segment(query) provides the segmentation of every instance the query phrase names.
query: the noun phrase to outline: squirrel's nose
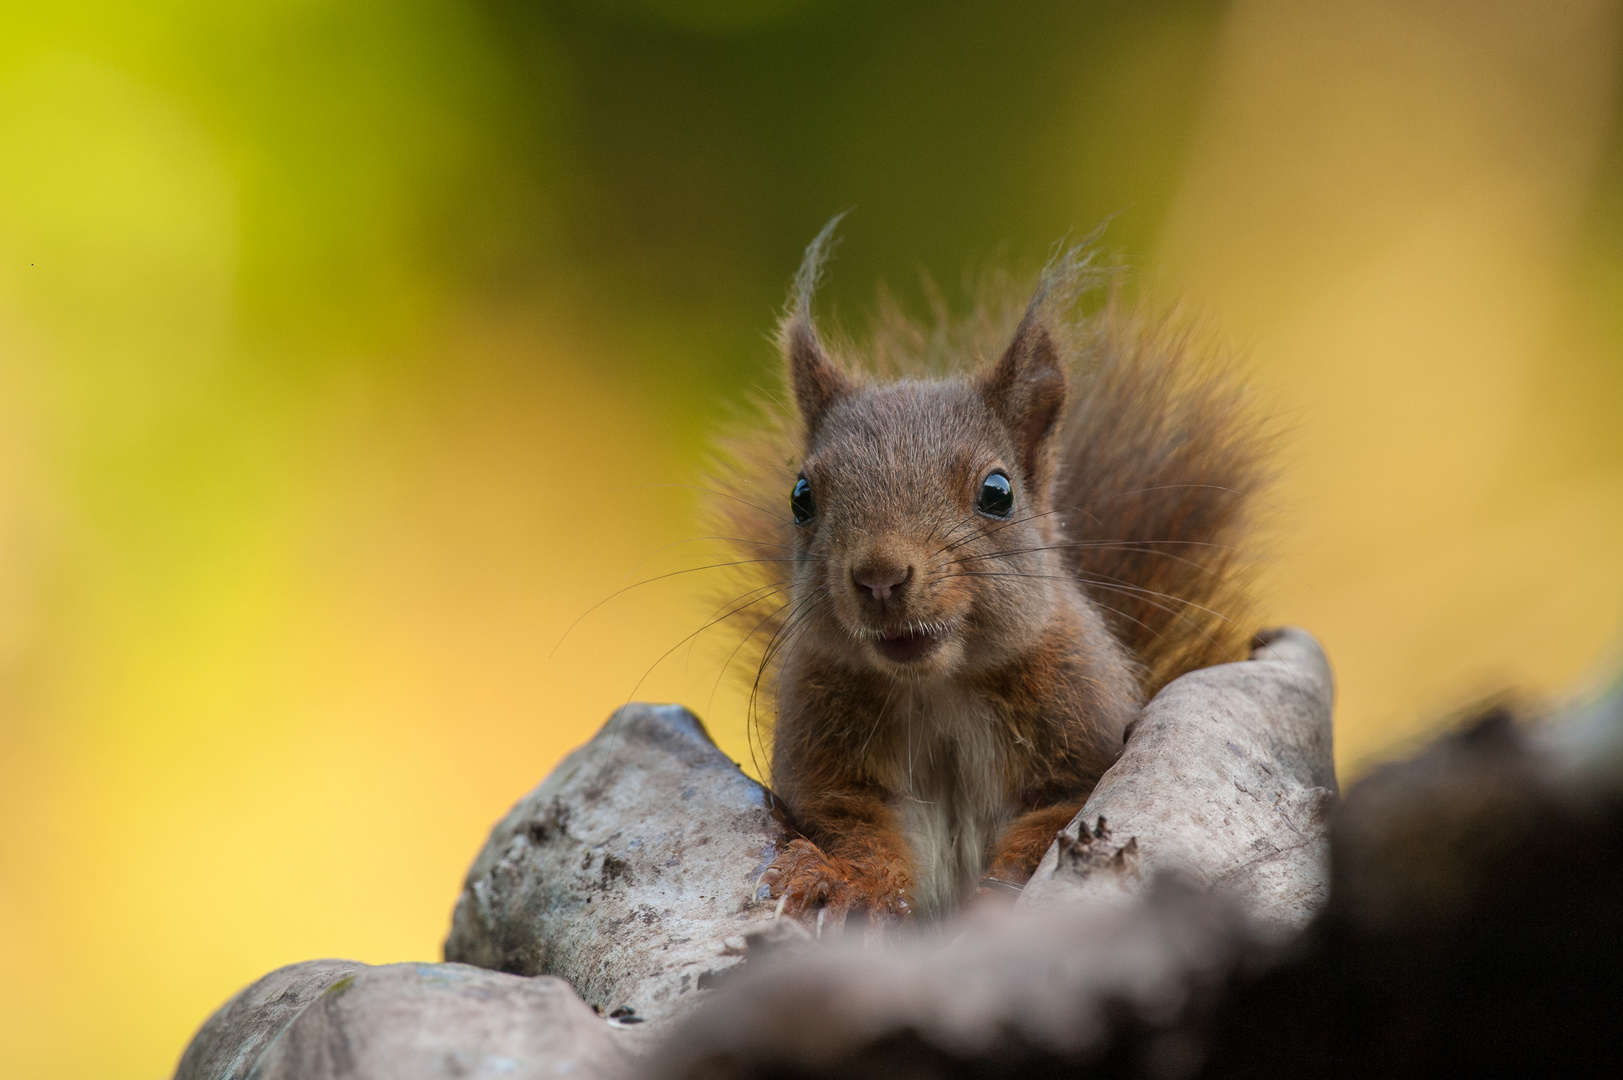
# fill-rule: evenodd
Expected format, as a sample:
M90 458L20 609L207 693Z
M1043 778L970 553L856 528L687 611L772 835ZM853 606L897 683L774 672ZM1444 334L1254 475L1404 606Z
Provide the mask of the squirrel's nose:
M853 579L859 588L868 590L875 600L882 601L890 599L894 590L898 590L912 577L913 569L910 565L906 567L880 564L869 564L853 570Z

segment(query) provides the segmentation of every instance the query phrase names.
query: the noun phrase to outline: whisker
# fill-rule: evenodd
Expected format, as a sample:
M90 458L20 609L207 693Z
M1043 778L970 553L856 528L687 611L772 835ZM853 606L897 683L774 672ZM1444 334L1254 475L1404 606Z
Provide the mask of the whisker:
M1244 497L1247 493L1227 486L1201 483L1190 483L1186 484L1171 484L1146 487L1097 497L1096 502L1165 490L1214 490L1228 493Z
M1244 497L1245 492L1220 485L1198 484L1170 484L1142 488L1096 497L1085 503L1057 506L1048 510L1005 521L994 528L987 529L979 535L991 536L1007 528L1049 516L1074 511L1098 521L1097 516L1088 511L1087 507L1099 502L1162 490L1197 489L1219 490ZM970 537L941 549L938 554L969 541Z
M771 518L784 524L792 524L790 519L782 517L778 514L730 492L698 485L677 483L662 483L658 484L629 485L618 490L632 490L670 488L679 488L701 492L729 499L750 507Z
M791 639L784 635L795 633L797 628L808 621L812 605L824 598L829 590L825 582L812 591L810 595L794 603L791 610L766 645L752 685L746 708L746 727L748 732L752 726L758 738L760 730L759 702L761 683L778 651ZM753 742L751 748L752 761L759 771L759 763L754 756ZM765 750L764 740L760 740L763 754Z
M1120 592L1127 592L1148 597L1163 599L1182 606L1179 611L1183 608L1192 608L1219 619L1234 626L1236 621L1224 614L1183 597L1133 585L1122 580L1104 575L1077 575L1082 578L1085 584Z
M763 626L782 612L784 606L780 606L757 621L747 634L742 636L723 663L713 686L707 707L707 711L713 710L714 698L719 686L738 654ZM787 588L774 588L762 599L792 591L792 584L786 581L775 584L780 586L787 585Z
M958 576L975 577L1007 577L1037 580L1050 580L1073 581L1081 578L1085 584L1120 592L1127 592L1147 597L1164 599L1188 608L1199 610L1231 624L1235 621L1221 613L1180 597L1120 582L1102 575L1052 575L1036 574L1013 571L1003 572L968 572L960 571ZM1160 609L1172 615L1178 615L1182 609L1155 604Z
M680 546L702 542L728 542L756 548L777 548L781 550L793 550L793 545L780 544L740 537L724 536L705 536L684 539L656 547L640 558L624 576L629 576L648 560L661 552Z
M1196 541L1161 540L1157 541L1144 540L1140 541L1090 541L1061 543L974 554L950 561L950 565L958 565L972 561L1047 551L1090 549L1095 550L1121 550L1136 551L1174 560L1206 573L1220 573L1216 569L1170 553L1150 549L1148 545L1159 544L1210 547L1248 556L1258 554L1235 546Z
M694 631L684 636L663 653L649 666L632 687L622 706L629 705L643 683L658 665L688 642L712 627L761 601L763 597L748 602L720 616L709 620ZM602 767L606 768L615 751L614 742L614 733L611 732L609 747Z
M1234 619L1214 610L1186 599L1171 597L1167 594L1121 585L1113 585L1097 580L1090 583L1097 588L1116 592L1139 593L1164 597L1183 604L1181 608L1173 609L1152 599L1144 601L1157 609L1184 623L1205 638L1208 643L1217 644L1219 639L1197 620L1189 616L1188 609L1192 608L1210 615L1232 626L1237 625ZM1116 606L1106 604L1096 597L1090 597L1090 602L1138 625L1147 630L1153 629L1142 621L1127 614ZM1153 631L1153 637L1158 639L1165 634L1165 628Z
M1062 512L1064 508L1055 507L1049 510L1003 521L999 523L996 527L973 533L969 536L945 546L935 554L939 554L954 550L978 536L983 537L990 537L1006 529L1058 513Z
M1054 515L1074 511L1080 511L1090 517L1095 516L1087 513L1080 504L1078 505L1057 506L1048 510L1002 521L995 527L973 535L942 550L950 550L965 543L977 536L993 536L1005 529Z
M879 729L883 724L896 688L899 684L897 680L892 679L889 683L884 701L877 713L874 724L858 753L858 759L863 758Z
M725 608L751 594L759 592L766 593L777 590L792 583L788 578L758 585L719 605L706 617L712 617L718 614Z
M1188 614L1191 608L1204 612L1231 625L1236 625L1235 621L1224 614L1185 599L1128 585L1114 584L1097 578L1083 583L1094 588L1135 596L1172 618L1184 623L1211 643L1216 643L1218 638ZM1165 628L1158 629L1091 594L1088 601L1101 609L1112 613L1148 631L1157 639L1165 635ZM1069 575L1038 575L1016 572L960 572L965 576L1008 577L1056 580L1077 580ZM1173 607L1154 598L1163 598L1180 605Z
M783 592L792 587L791 579L780 579L773 582L758 585L726 601L711 612L709 617L720 615L724 609L736 603L753 594L759 594L752 603L768 600L775 594ZM741 608L723 615L723 620L739 613L745 609ZM690 644L688 663L691 666L692 650L692 644ZM714 690L710 702L707 706L707 713L713 704ZM743 644L742 640L734 650L734 655ZM723 665L723 674L726 669ZM720 677L718 675L718 686Z
M763 754L766 750L765 741L760 735L759 718L755 713L755 694L753 690L746 704L745 726L746 730L746 743L757 775L766 775L762 769L760 760L756 753L758 743ZM718 676L717 686L739 649L764 626L783 613L784 604L757 622L745 639L739 643ZM761 675L758 669L757 678Z
M580 622L599 608L628 591L666 579L700 571L755 564L794 562L794 560L781 558L765 558L759 559L735 560L669 572L652 577L617 590L585 610L569 625L546 656L550 660L567 637Z
M974 524L977 513L973 511L956 519L946 530L949 537L960 529ZM947 549L945 546L932 553L932 555L940 554ZM931 538L936 535L936 530L932 528ZM967 539L972 538L974 534L970 535Z

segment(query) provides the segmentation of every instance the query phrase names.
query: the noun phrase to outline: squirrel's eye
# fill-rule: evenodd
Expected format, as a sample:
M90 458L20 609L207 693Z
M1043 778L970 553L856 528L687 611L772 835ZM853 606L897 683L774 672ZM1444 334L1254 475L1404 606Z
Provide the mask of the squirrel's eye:
M976 507L977 511L987 516L1006 519L1012 510L1013 498L1012 486L1006 474L999 470L991 473L983 480L978 497Z
M795 523L804 526L814 518L816 511L815 499L809 481L803 476L796 481L791 494L791 507Z

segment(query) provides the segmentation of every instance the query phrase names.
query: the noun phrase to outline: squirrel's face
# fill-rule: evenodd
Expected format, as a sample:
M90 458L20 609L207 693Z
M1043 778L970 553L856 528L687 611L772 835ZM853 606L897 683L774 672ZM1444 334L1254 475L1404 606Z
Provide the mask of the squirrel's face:
M788 497L796 522L795 603L803 606L805 643L826 655L858 661L882 671L925 677L995 665L1039 636L1062 595L1063 571L1054 555L1055 529L1046 490L1034 488L1024 474L1014 439L970 382L906 382L860 391L832 407Z
M1029 318L1001 361L979 376L862 386L825 356L808 321L785 326L791 374L807 437L801 471L787 497L795 522L792 619L799 645L839 662L853 662L894 675L925 679L990 668L1033 645L1072 592L1055 548L1059 530L1049 502L1053 463L1048 444L1065 395L1065 377L1046 329Z

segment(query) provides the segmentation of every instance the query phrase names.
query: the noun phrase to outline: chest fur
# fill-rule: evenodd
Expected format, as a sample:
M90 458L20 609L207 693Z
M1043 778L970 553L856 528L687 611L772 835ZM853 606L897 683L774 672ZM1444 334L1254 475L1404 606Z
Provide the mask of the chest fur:
M983 875L1000 827L1015 813L1015 799L1007 778L1007 756L999 720L987 701L949 689L912 688L893 702L885 722L889 734L879 766L885 786L896 793L895 812L913 857L913 899L921 915L945 914L967 898Z

